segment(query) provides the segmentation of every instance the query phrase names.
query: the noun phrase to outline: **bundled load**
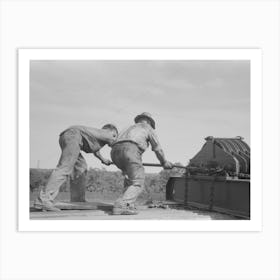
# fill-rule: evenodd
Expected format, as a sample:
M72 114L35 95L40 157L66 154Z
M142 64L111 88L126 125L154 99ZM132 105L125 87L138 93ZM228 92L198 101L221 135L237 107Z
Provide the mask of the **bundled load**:
M201 150L190 160L189 169L191 173L198 172L203 169L211 171L217 170L221 173L222 169L228 176L240 178L245 178L250 179L250 147L244 142L242 137L228 138L215 138L210 136L205 138L206 142L203 146ZM200 169L190 168L195 167Z

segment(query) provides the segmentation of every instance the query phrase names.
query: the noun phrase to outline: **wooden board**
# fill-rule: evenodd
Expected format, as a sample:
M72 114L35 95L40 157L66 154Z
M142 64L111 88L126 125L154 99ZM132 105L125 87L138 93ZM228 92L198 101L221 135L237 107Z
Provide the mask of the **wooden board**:
M70 203L62 202L57 202L56 201L55 206L62 210L97 210L99 205L97 203L87 202L68 202Z

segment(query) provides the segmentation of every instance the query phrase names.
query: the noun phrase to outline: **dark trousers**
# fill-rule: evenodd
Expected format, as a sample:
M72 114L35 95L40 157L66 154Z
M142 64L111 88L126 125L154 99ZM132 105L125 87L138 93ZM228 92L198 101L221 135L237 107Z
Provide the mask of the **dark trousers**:
M144 183L145 177L144 168L142 164L142 152L135 143L128 142L122 142L115 144L112 148L111 152L111 156L112 160L117 167L122 170L125 177L124 186L124 192L122 196L115 201L115 206L123 206L134 205L137 198L141 193L144 189Z

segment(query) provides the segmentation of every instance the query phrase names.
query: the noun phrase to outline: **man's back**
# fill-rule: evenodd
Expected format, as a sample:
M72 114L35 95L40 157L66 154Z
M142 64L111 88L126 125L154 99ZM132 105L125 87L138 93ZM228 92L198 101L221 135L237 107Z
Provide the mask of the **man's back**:
M148 148L149 144L150 142L153 150L154 150L159 148L160 146L158 139L155 132L151 127L151 126L145 123L136 123L120 133L116 143L128 141L130 142L134 142L142 151L144 151Z
M103 147L105 143L110 142L113 140L111 134L107 131L103 129L99 129L85 126L77 125L75 125L68 128L64 131L61 134L70 129L74 129L79 131L82 137L83 141L83 145L82 150L85 152L90 153L98 151L101 147Z

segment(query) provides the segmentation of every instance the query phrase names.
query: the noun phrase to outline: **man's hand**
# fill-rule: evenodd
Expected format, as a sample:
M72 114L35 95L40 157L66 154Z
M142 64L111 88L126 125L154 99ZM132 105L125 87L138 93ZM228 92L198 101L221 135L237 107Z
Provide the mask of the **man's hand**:
M173 168L173 164L171 162L167 161L165 161L163 165L163 168L166 169L172 169Z
M98 150L97 152L93 153L102 163L109 166L110 165L114 163L111 161L111 160L103 158L103 157Z
M103 158L102 163L108 166L114 163L110 160L108 159L104 159Z

